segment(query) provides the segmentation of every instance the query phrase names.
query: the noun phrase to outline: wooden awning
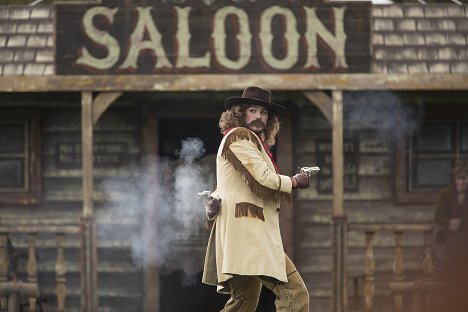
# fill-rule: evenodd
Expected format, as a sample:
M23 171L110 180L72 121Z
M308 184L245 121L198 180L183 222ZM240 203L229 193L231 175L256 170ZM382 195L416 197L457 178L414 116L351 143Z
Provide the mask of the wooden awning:
M37 92L100 91L217 91L242 90L249 85L257 85L277 91L312 90L341 90L345 91L362 90L468 90L468 73L463 74L231 74L156 75L106 75L48 76L20 76L0 77L0 92Z

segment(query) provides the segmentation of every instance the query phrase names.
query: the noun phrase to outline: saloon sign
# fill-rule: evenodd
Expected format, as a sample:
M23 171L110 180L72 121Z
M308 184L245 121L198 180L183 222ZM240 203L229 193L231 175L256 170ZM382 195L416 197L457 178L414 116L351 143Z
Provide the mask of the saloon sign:
M247 2L237 1L174 1L170 4L168 0L139 3L127 1L120 3L105 2L101 5L57 5L57 21L56 66L58 74L128 74L203 73L293 73L368 72L370 67L369 19L370 5L365 3L351 3L337 5L286 0L282 1L251 0Z

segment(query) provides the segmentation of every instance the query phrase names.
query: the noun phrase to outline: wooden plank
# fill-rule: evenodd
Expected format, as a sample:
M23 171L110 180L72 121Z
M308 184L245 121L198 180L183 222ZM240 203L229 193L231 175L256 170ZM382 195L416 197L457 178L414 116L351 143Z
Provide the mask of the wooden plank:
M92 96L92 92L82 92L82 148L83 192L83 217L88 218L93 218L93 198L92 200L93 192L93 119Z
M332 97L333 99L333 106L332 110L333 114L333 127L332 134L333 138L332 143L333 147L332 151L333 163L333 216L344 216L343 201L344 190L343 175L343 165L344 161L343 148L343 97L341 91L333 91Z
M81 312L92 312L97 311L98 304L97 287L97 251L95 231L93 201L93 121L92 92L82 92L82 107L81 118L82 132L82 160L83 176L82 180L83 186L83 210L81 222L81 254L80 258L81 262L81 288L82 292L81 305Z
M365 156L361 154L359 158L359 163L358 176L388 176L392 173L390 162L391 162L390 155L378 156Z
M50 225L44 226L8 226L2 225L4 226L0 226L0 233L60 233L75 234L79 234L80 230L79 226L48 226Z
M78 91L166 91L219 91L242 90L248 85L262 85L262 87L278 91L283 90L287 91L294 90L300 91L313 90L341 90L345 91L356 90L468 90L468 73L463 74L319 74L315 75L311 74L215 74L159 75L142 75L134 76L130 75L68 76L22 76L0 77L0 92L21 92Z
M384 175L380 176L374 175L376 176L359 176L359 180L358 191L354 192L345 192L343 196L345 201L352 200L370 200L381 201L392 200L394 196L392 189L393 181L389 177ZM334 194L322 194L317 192L317 179L311 179L311 187L301 192L297 192L297 200L333 200Z
M419 231L417 232L432 231L432 223L376 223L368 224L362 223L360 224L348 224L348 230L367 231L385 231L383 230L390 231Z
M332 155L333 161L332 165L333 175L333 227L332 234L333 238L332 245L333 265L332 310L338 312L347 311L348 307L347 298L347 241L346 236L347 232L346 225L347 222L343 206L344 198L344 170L343 166L344 162L343 122L343 95L342 91L332 91Z
M80 261L81 267L80 272L81 298L81 302L80 306L81 312L94 312L98 311L97 279L97 257L96 236L94 219L90 218L86 218L82 217L80 226L82 232L80 236L81 240L80 255Z
M447 285L440 281L433 281L417 280L419 281L405 282L390 282L390 291L394 294L410 294L418 291L426 293L433 293L438 290Z
M147 107L143 112L142 141L142 159L143 165L147 165L148 160L153 160L158 159L159 152L159 141L160 137L159 130L159 120L158 116L154 110ZM143 312L160 312L160 298L161 286L159 266L153 263L149 263L143 267ZM146 202L144 207L145 211L145 220L143 224L145 236L149 233L152 233L151 239L156 239L153 241L159 241L157 234L159 231L158 227L159 221L158 209L161 204L159 202L155 203ZM148 181L150 185L158 185L155 174L150 177L151 181ZM152 247L157 249L157 246Z

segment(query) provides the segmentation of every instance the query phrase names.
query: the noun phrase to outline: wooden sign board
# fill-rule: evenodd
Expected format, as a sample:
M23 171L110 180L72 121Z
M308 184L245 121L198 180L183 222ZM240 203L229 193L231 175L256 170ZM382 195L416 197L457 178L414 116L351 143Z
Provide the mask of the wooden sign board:
M317 179L317 192L320 194L328 194L333 192L333 170L332 144L331 140L316 140L316 153L317 163L321 170L319 171ZM343 145L344 153L344 169L343 174L344 190L348 192L354 192L358 191L358 151L359 143L355 141L345 140Z
M128 148L125 143L117 142L100 142L93 145L93 159L95 167L112 167L124 165L128 160ZM77 141L78 142L57 143L57 166L63 168L81 168L81 158L82 154L81 143Z
M56 5L56 69L58 74L70 75L79 74L120 74L246 73L370 73L370 2L361 2L341 4L319 3L312 1L298 1L280 0L273 3L266 0L234 1L182 0L175 1L157 0L150 2L110 1L97 5Z

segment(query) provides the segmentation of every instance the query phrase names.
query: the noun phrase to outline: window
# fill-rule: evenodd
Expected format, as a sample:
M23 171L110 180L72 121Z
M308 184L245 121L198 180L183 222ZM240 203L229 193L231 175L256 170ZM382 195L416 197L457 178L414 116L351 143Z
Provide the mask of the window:
M0 204L17 204L21 205L36 204L40 202L40 185L39 130L38 119L36 115L26 114L17 114L3 113L0 123Z
M397 198L399 202L415 202L422 203L435 201L439 190L450 183L451 177L450 171L456 160L463 159L468 159L468 119L452 119L450 120L426 121L422 126L418 134L409 139L407 147L400 150L397 154L397 172ZM401 164L407 164L406 168Z
M18 121L4 121L0 123L0 175L3 179L0 179L0 192L27 192L29 188L28 177L28 168L29 164L28 159L28 150L29 134L27 121L16 120Z

